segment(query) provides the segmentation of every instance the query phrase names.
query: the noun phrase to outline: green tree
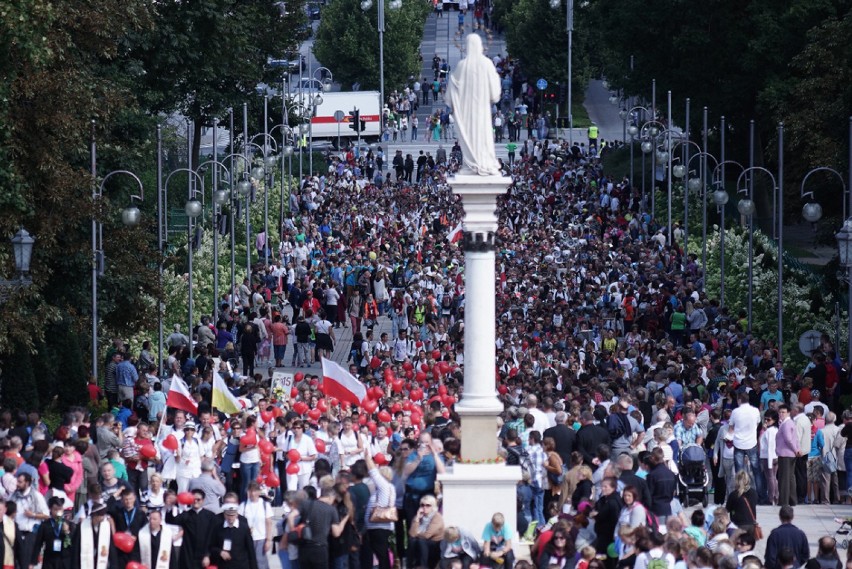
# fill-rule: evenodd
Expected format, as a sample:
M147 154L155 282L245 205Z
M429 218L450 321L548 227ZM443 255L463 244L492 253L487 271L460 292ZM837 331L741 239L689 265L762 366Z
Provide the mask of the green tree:
M39 397L32 365L32 360L29 348L20 342L16 342L9 355L2 360L2 366L3 372L0 378L2 382L2 389L0 389L0 401L5 408L26 410L38 409Z
M58 407L61 411L72 406L83 405L87 402L86 380L87 374L82 354L82 347L78 336L68 321L64 320L54 326L51 335L53 348L53 352L58 355L55 376L58 393Z
M280 80L280 71L267 68L267 57L281 58L295 45L281 38L295 38L298 27L306 20L303 0L288 2L246 2L238 0L191 0L183 2L152 3L157 24L153 31L139 36L141 68L145 72L139 76L144 104L153 112L177 112L193 121L193 163L197 165L202 127L211 126L213 117L223 118L228 108L241 109L243 101L255 96L258 84L262 82L277 84Z
M552 8L548 0L521 0L511 3L503 1L497 15L503 13L507 50L512 57L520 61L522 69L529 80L534 81L538 78L544 78L552 85L567 82L567 8L564 1L556 8ZM574 32L572 36L572 90L575 96L582 96L590 76L590 55L592 51L588 49L589 30L588 25L589 15L587 5L576 2L574 13Z
M377 12L379 0L375 0L370 10L361 10L359 0L336 0L324 9L314 45L314 53L319 60L330 67L336 80L348 91L355 82L361 83L361 90L378 90L380 85L379 66L379 47L377 27ZM430 9L430 4L421 0L403 0L401 9L395 10L385 7L384 55L385 61L385 92L407 85L409 77L418 75L420 70L419 55L424 26Z

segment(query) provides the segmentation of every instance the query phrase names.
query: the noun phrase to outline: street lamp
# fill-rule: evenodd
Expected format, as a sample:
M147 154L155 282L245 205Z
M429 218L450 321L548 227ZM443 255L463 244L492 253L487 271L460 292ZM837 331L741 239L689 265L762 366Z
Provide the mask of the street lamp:
M309 148L309 175L313 175L312 162L313 153L312 140L312 128L313 118L316 114L317 109L323 102L322 97L318 94L317 94L311 98L309 108L308 128L309 142L308 146Z
M208 164L213 164L211 192L212 209L213 249L213 294L214 298L213 309L213 318L214 322L218 320L219 312L219 231L217 225L222 206L228 203L230 198L229 192L219 188L218 172L220 168L224 171L229 181L231 179L230 172L223 163L218 161L217 144L214 143L214 150L213 159L200 164L196 171L202 174ZM214 121L213 134L214 142L216 139L217 122Z
M572 43L574 27L574 0L566 0L566 28L568 41L567 50L567 79L568 85L567 94L569 137L569 149L573 144L573 120L572 97ZM561 6L561 0L550 0L549 4L551 9L558 10Z
M652 154L651 181L652 186L651 199L651 212L652 218L655 217L655 189L657 154L655 151L658 145L657 140L667 129L663 123L654 119L645 122L639 129L639 136L642 141L640 145L640 149L643 153L642 166L642 201L645 202L645 155ZM669 243L671 240L671 235L669 235ZM667 160L668 155L664 156Z
M724 206L728 203L729 197L725 189L725 179L724 174L726 164L737 165L741 171L746 169L740 163L732 160L723 160L718 162L711 175L712 184L718 188L711 194L711 198L717 207L717 211L721 214L720 237L720 267L721 275L720 298L720 306L724 306L724 286L725 242L725 213ZM724 152L724 145L721 150Z
M103 227L96 213L92 217L92 292L92 354L91 371L94 378L98 378L98 278L103 274L105 264L103 250ZM133 199L144 201L144 188L139 176L127 170L117 170L110 172L97 185L97 151L95 135L95 121L91 121L91 143L90 153L93 187L92 200L96 211L103 196L103 192L106 182L114 176L129 176L135 181L139 188L139 195L130 195L130 205L122 211L121 217L123 223L127 226L134 226L138 224L141 218L141 212L133 204ZM158 356L162 359L162 350ZM31 243L28 248L31 254ZM26 258L27 266L30 258ZM19 260L16 256L16 265ZM26 260L21 256L21 261ZM21 249L22 255L25 249Z
M385 6L384 7L385 0L379 0L377 4L377 24L379 39L379 53L380 59L379 63L380 79L380 113L382 122L384 116L381 110L385 103L384 61ZM393 11L402 8L402 0L391 0L388 5ZM363 11L369 11L373 5L373 0L362 0L360 6Z
M847 331L847 358L852 357L852 219L846 219L842 228L836 235L838 246L841 265L846 268L848 289L847 298L847 312L848 316Z
M323 92L330 92L333 85L333 74L327 67L321 66L314 70L312 75L314 79L321 83ZM318 72L319 76L317 77Z
M248 178L249 172L251 165L247 158L243 154L233 153L224 157L223 161L230 160L231 166L230 171L232 180L237 177L237 165L234 164L234 160L242 160L242 171L238 182L230 184L228 199L230 206L229 220L231 257L230 262L230 291L233 292L237 286L236 282L235 235L236 210L241 200L247 199L251 192L252 185Z
M12 279L0 279L0 304L5 303L11 294L18 290L31 286L32 280L30 273L30 264L35 240L22 226L11 240L14 255L16 276Z
M687 162L681 177L687 177L685 192L691 192L700 195L702 203L702 270L705 272L702 277L702 289L705 285L706 275L707 239L707 185L705 182L707 175L706 169L708 157L718 166L718 161L712 154L702 151L691 156ZM701 173L696 176L689 176L695 172L689 169L692 162L697 156L701 161ZM677 175L680 170L674 174Z

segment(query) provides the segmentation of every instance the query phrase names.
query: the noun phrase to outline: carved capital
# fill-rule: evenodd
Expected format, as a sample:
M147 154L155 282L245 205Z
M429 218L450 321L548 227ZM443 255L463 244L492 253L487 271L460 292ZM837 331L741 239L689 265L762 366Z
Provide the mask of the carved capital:
M495 250L495 235L493 231L481 232L465 231L463 235L462 247L464 251L480 252L491 251Z

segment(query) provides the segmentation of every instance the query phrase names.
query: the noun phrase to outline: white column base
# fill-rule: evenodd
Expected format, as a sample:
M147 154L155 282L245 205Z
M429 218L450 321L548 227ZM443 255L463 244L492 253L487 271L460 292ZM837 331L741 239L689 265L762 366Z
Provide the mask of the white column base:
M454 525L467 531L481 542L482 531L495 513L502 513L507 527L511 530L513 543L517 544L517 483L521 478L520 466L508 466L502 462L495 464L454 464L451 472L437 475L442 485L443 497L443 515L447 525Z

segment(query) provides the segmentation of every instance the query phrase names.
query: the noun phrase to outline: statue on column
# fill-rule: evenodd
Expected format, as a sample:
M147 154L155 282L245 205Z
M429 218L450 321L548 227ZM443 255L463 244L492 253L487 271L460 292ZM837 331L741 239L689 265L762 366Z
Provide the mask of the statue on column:
M451 73L447 88L447 103L452 108L456 132L463 155L463 163L461 173L474 174L483 176L500 175L500 168L495 149L492 121L491 106L499 100L501 95L501 86L499 76L492 61L485 56L481 38L474 32L466 37L466 56Z

